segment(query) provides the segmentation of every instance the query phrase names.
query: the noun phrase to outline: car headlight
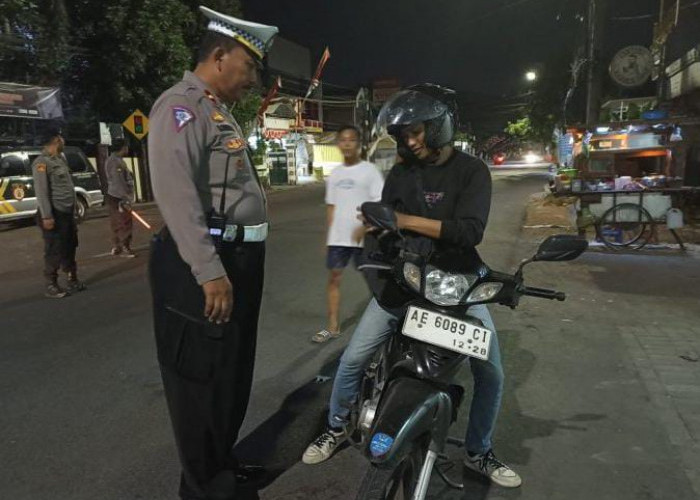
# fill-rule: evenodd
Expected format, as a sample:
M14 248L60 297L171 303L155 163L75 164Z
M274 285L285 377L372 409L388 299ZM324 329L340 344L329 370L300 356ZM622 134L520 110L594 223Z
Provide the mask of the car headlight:
M416 265L409 262L405 262L403 269L403 276L406 283L416 292L420 292L421 284L421 269Z
M526 163L531 164L537 163L542 161L543 159L541 156L533 153L530 153L523 156Z
M425 298L435 304L447 306L458 305L470 287L468 278L465 275L459 274L448 273L438 269L434 269L426 274L425 293Z
M503 283L493 282L487 282L483 283L470 293L467 299L467 303L475 302L482 302L490 300L494 297L500 292L503 287Z

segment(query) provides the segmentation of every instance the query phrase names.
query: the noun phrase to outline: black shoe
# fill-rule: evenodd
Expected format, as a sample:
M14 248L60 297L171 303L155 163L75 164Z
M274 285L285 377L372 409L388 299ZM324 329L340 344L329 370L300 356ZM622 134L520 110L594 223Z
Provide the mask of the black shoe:
M73 293L75 293L83 291L87 289L86 285L84 283L77 279L71 279L67 281L67 286L68 292Z
M121 257L130 258L134 258L137 256L136 255L129 247L125 247L123 251L120 255Z
M267 474L267 470L263 466L246 464L240 464L235 468L236 480L240 483L258 483L262 481Z
M52 283L47 286L45 294L45 297L50 298L63 298L69 295L69 292L60 287L57 283Z

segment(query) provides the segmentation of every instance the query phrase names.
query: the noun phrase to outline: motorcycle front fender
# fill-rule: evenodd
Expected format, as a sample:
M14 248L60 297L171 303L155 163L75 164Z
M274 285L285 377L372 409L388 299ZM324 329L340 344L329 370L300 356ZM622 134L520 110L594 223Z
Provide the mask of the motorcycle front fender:
M445 442L452 415L452 400L448 393L424 381L409 377L402 377L390 381L382 397L365 452L369 460L376 465L384 467L396 466L412 451L416 440L423 436L430 436L432 451L441 452Z

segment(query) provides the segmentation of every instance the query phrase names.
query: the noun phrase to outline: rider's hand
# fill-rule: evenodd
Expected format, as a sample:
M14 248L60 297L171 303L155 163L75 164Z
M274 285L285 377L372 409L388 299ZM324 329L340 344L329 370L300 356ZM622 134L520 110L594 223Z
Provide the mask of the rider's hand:
M205 297L205 305L204 314L209 320L218 324L224 323L229 321L233 306L233 287L227 276L225 276L206 282L202 286Z
M42 225L43 229L49 231L54 229L55 227L55 222L54 218L43 218L42 221Z

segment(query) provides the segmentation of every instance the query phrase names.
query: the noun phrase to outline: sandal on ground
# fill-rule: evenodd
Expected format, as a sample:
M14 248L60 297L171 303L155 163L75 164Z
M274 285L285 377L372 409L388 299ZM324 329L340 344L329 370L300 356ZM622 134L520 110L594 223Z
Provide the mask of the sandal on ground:
M339 331L334 333L326 329L323 329L312 336L311 341L317 343L322 343L326 342L331 339L339 337L342 333Z

